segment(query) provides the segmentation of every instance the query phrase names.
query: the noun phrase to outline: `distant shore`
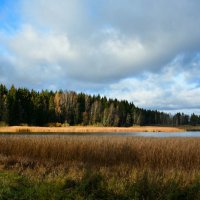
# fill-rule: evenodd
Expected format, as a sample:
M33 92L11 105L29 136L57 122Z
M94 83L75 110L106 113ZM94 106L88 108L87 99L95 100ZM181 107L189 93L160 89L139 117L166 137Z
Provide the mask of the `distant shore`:
M26 126L10 126L6 127L0 127L0 133L14 133L31 132L35 133L39 132L46 133L53 133L58 132L65 133L63 132L77 133L77 132L81 133L90 132L94 133L103 132L184 132L187 130L184 128L174 127L170 127L150 126L145 126L125 127L105 127L85 126L78 126L58 127L44 127Z

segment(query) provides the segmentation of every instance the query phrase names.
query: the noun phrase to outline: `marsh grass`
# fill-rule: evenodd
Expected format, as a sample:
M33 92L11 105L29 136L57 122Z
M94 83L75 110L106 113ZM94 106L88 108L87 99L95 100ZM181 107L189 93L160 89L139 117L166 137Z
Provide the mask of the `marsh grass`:
M9 136L0 138L0 199L72 199L89 200L104 199L127 200L131 199L138 200L172 200L176 199L187 200L196 200L200 199L200 143L200 139L196 138L189 139L181 138L162 139L154 138L112 137L76 136L71 137L55 136L34 137L22 136Z
M53 124L48 127L44 127L24 126L14 126L0 127L0 133L6 133L4 132L11 133L16 133L20 131L18 130L25 130L20 132L26 132L26 129L30 130L29 132L39 133L44 132L53 132L51 133L60 132L69 132L74 133L72 132L77 132L82 133L80 132L86 133L84 132L90 133L94 133L94 132L98 133L103 132L109 133L110 132L182 132L186 130L184 127L171 127L151 126L143 126L123 127L108 127L88 126L68 126L68 124Z
M8 137L2 137L0 141L0 155L6 157L8 163L21 163L25 162L29 163L42 164L49 163L53 165L68 165L71 163L82 163L83 165L96 166L113 166L122 164L137 168L166 169L173 169L196 170L200 170L200 139L196 138L191 139L179 138L164 139L152 138L115 137L100 137L90 136L84 137L80 136L66 137L62 136L40 137L31 137L25 136L21 137L13 136Z
M20 133L28 133L32 131L28 128L20 128L15 130L17 131L15 132Z
M179 127L188 131L200 131L200 126L196 125L198 126L185 126Z

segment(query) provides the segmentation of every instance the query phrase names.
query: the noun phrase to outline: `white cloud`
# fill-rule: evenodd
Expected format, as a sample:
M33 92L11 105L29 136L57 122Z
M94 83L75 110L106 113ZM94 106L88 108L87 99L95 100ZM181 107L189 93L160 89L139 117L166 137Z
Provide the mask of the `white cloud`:
M17 57L29 60L29 61L40 60L44 60L49 63L64 59L73 59L76 57L75 53L72 48L67 36L64 34L57 34L49 32L47 33L43 33L36 30L32 27L32 26L28 25L27 26L23 26L23 27L16 35L11 38L10 37L8 42L8 46L11 52ZM30 64L32 64L31 61Z
M162 0L158 1L136 0L94 0L47 0L21 0L21 23L17 30L8 36L2 29L0 35L0 41L4 53L0 57L0 80L8 83L12 81L18 85L23 85L35 88L42 88L87 90L92 89L95 93L104 91L109 96L127 99L143 107L166 109L177 109L185 107L192 109L193 105L197 108L199 100L199 88L200 58L198 52L200 48L200 3L195 0Z
M140 71L148 70L149 71L159 69L173 59L176 55L185 51L189 51L199 47L200 35L200 21L197 20L200 16L199 10L200 6L199 2L186 0L179 1L167 0L162 0L157 2L144 0L124 0L123 2L120 0L98 0L94 2L91 0L69 0L65 1L61 0L53 1L38 0L30 1L22 0L23 14L24 20L38 27L59 32L62 34L67 34L70 41L76 48L76 52L80 53L77 62L72 63L72 69L69 69L69 74L75 78L92 81L105 81L124 78L128 76L134 75ZM80 76L79 70L84 70L86 73Z
M168 65L159 73L147 73L139 78L130 78L122 80L117 83L111 84L109 88L105 91L105 95L106 95L112 98L125 99L135 103L138 106L146 108L163 110L166 111L187 111L187 113L191 113L194 110L200 114L200 87L197 86L198 80L190 82L185 74L191 74L189 67L186 71L181 71L180 67L178 62L173 62Z

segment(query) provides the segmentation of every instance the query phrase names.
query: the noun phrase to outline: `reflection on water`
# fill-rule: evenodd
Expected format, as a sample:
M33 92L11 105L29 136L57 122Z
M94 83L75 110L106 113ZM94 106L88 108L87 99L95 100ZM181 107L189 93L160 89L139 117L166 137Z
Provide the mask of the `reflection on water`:
M109 133L102 133L104 132L98 133L15 133L17 134L10 133L6 133L0 134L0 136L4 137L17 136L22 136L20 137L27 136L34 137L49 136L47 137L56 136L95 136L117 136L130 136L135 137L133 136L142 137L156 137L160 138L175 137L200 137L200 131L197 131L193 132L127 132L115 133L117 132Z

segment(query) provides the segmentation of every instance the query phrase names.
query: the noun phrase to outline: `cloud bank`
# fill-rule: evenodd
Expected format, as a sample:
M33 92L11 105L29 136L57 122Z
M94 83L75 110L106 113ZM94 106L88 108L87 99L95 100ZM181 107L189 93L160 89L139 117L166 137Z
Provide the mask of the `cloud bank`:
M65 89L105 94L112 97L123 98L133 101L136 105L148 108L172 111L182 109L187 109L191 111L199 109L200 83L198 75L200 71L200 58L199 54L200 44L200 2L193 0L179 0L175 1L169 0L152 1L142 0L96 0L69 0L65 1L41 0L20 0L12 8L20 8L16 15L19 20L17 28L13 26L13 21L6 17L6 25L0 27L0 81L9 84L13 83L20 86L25 86L37 89L47 88L52 89ZM5 20L4 16L0 20Z

